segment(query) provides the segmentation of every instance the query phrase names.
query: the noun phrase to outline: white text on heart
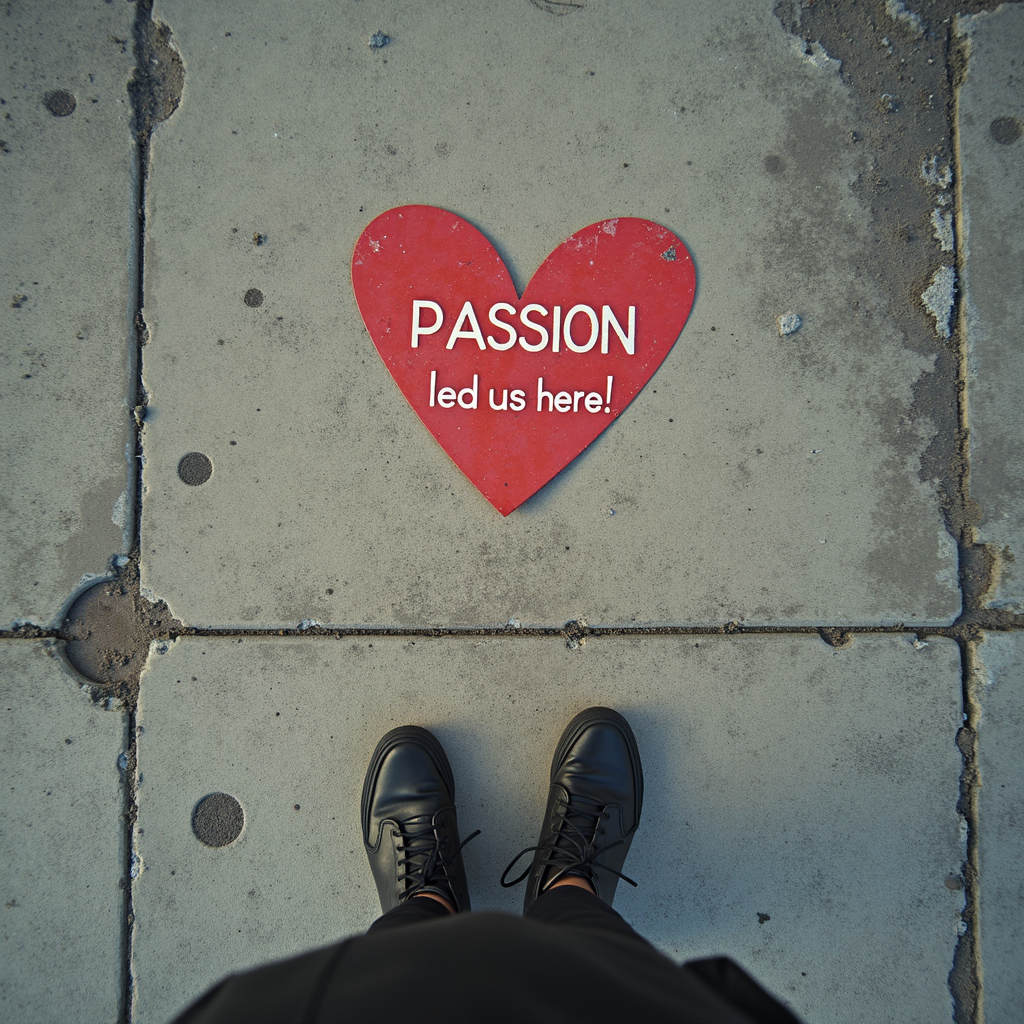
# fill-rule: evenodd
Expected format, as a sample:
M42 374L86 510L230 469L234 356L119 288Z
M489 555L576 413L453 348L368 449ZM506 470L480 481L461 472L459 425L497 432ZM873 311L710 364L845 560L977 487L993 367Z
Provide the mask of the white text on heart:
M552 392L545 388L543 376L537 379L537 412L580 412L582 406L588 413L611 412L612 393L614 377L610 374L606 379L606 393L603 397L599 392L581 390ZM429 407L434 408L435 404L447 410L457 406L467 410L478 409L480 389L479 374L474 374L472 384L461 389L449 386L438 387L438 371L432 369L430 379ZM524 389L503 390L500 405L496 399L496 388L489 388L488 404L491 410L521 412L526 409L526 393Z
M583 304L573 305L562 317L562 307L556 304L551 311L536 303L526 304L518 313L519 324L531 333L531 337L519 333L519 327L510 319L518 314L516 308L508 302L497 302L489 308L487 319L489 324L503 332L505 337L500 339L491 334L484 335L472 302L466 300L449 334L445 349L452 350L459 339L473 340L480 350L507 351L517 344L527 352L541 352L550 346L552 352L559 352L563 343L567 351L578 353L591 352L600 338L600 352L608 355L610 335L614 332L627 355L635 355L636 323L636 306L628 306L627 325L625 331L609 305L602 305L600 315L593 307ZM441 306L432 300L414 300L412 304L411 348L418 348L420 338L438 333L444 325L445 315ZM433 314L434 324L424 324L421 319L425 309ZM548 323L532 318L531 314L550 319Z

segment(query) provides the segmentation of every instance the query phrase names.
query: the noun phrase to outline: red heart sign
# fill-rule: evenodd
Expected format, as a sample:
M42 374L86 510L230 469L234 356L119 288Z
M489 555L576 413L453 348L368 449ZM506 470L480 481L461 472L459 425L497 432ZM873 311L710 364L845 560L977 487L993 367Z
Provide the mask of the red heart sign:
M500 513L506 516L556 475L614 421L646 384L676 342L692 306L695 282L693 260L680 238L651 221L625 217L592 224L567 239L548 256L519 297L501 257L481 232L454 213L430 206L404 206L387 211L369 224L354 247L352 284L361 315L380 356L417 415L454 462Z

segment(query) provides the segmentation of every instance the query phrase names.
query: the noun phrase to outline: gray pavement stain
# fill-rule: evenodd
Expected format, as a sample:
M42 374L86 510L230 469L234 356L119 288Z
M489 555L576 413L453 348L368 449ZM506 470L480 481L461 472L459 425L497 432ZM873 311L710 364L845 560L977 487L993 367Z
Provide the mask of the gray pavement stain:
M924 644L931 635L957 641L963 665L965 723L956 740L964 760L959 810L968 823L968 856L961 876L950 876L946 886L966 889L965 932L959 944L950 980L957 1023L981 1020L981 971L977 949L977 724L975 646L987 632L1024 629L1024 616L986 606L1005 553L974 541L979 512L970 495L965 402L967 379L960 295L954 292L948 341L936 330L920 300L948 256L930 226L936 209L957 211L959 180L954 104L969 58L952 30L954 14L994 8L996 4L921 3L917 20L885 18L883 4L814 5L778 4L775 12L786 27L806 42L808 60L822 53L840 62L839 76L853 91L866 132L850 131L849 146L870 152L870 168L858 181L859 196L873 212L875 255L864 262L890 268L878 281L909 348L935 357L934 369L915 384L915 402L909 423L890 425L894 436L906 435L909 447L917 420L936 423L935 438L921 463L921 480L939 479L944 519L958 546L962 610L951 626L920 629L906 623L884 628L827 623L804 627L750 627L734 621L710 627L599 627L582 618L546 628L511 626L451 628L335 628L312 624L293 629L196 629L174 619L165 605L141 596L138 577L138 527L143 499L140 479L136 478L132 554L109 578L75 597L60 630L28 625L0 632L0 639L44 638L61 641L71 663L93 683L96 698L118 697L127 710L134 737L138 681L152 642L188 637L301 637L313 641L369 636L502 637L561 637L570 649L582 647L591 636L816 635L835 649L848 648L860 634L899 633ZM167 26L152 20L152 1L139 3L135 35L136 73L129 86L140 150L139 191L147 186L149 132L177 109L185 85L184 67ZM138 277L135 430L136 453L143 454L141 430L147 402L141 374L146 334L141 304L145 197L139 194L140 239L135 261ZM808 173L814 157L800 147L801 133L795 129L791 140L765 161L766 174ZM779 220L773 227L794 275L810 273L799 237L806 226ZM221 801L206 833L216 847L241 822L232 805ZM200 487L214 470L206 454L189 453L177 470L183 482ZM1019 118L1003 117L992 121L991 136L1001 146L1017 142L1023 129ZM43 103L54 117L73 116L77 101L69 91L48 92ZM136 809L133 782L136 770L134 740L128 755L129 851L133 848ZM536 7L554 16L585 12L585 4L529 0ZM921 173L928 164L953 168L949 184ZM130 949L125 960L125 1020L130 1016ZM243 301L252 308L262 304L263 292L250 288ZM193 826L202 842L206 819L197 806ZM964 257L956 243L960 231L953 220L954 270ZM772 918L757 912L760 925Z

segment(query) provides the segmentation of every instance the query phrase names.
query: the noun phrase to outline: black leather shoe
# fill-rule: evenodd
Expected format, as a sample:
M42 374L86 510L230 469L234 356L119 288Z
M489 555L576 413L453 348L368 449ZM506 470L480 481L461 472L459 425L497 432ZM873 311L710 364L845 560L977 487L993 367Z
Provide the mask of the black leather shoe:
M643 795L642 768L636 741L628 722L614 710L596 706L577 715L562 734L553 759L548 801L539 844L522 851L508 866L500 879L503 887L513 887L529 875L524 904L524 910L550 885L564 876L579 876L589 881L598 896L610 905L620 877L635 887L637 883L620 872L640 820ZM531 866L512 882L505 879L520 858L531 851L534 855Z
M479 834L479 829L460 844L458 835L452 770L440 742L428 730L415 726L404 726L388 732L377 745L367 771L362 794L361 813L364 842L384 913L418 893L432 893L448 899L458 912L470 910L470 898L461 852L463 846Z

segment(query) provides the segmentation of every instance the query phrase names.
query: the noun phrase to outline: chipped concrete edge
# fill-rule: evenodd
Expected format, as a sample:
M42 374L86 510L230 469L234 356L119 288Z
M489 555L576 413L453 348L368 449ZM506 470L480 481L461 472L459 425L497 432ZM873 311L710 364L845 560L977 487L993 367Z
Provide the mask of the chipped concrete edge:
M923 181L932 188L935 205L931 219L933 233L943 253L949 253L951 260L955 262L960 236L954 229L954 219L959 190L951 188L959 179L950 164L941 164L937 156L933 155L922 160L920 175ZM929 284L920 297L925 310L934 318L936 334L945 341L951 337L956 304L958 279L963 280L955 265L943 263L938 266L933 273ZM954 210L948 209L952 201Z
M842 61L831 56L820 41L809 41L794 32L791 26L799 27L801 20L801 4L795 0L777 0L772 6L772 14L784 34L792 52L799 60L827 73L834 83L845 89L841 76Z
M885 12L894 21L903 24L912 34L919 37L924 35L924 27L921 17L907 8L902 0L885 0Z
M936 332L942 339L948 339L951 334L950 322L953 315L956 291L957 274L955 268L942 264L933 274L930 284L921 295L922 304L935 320Z

